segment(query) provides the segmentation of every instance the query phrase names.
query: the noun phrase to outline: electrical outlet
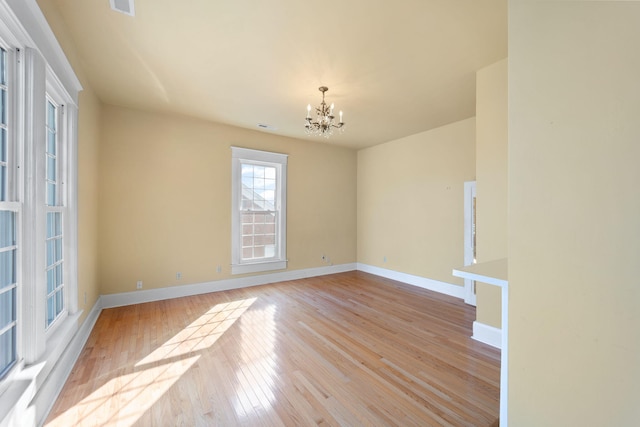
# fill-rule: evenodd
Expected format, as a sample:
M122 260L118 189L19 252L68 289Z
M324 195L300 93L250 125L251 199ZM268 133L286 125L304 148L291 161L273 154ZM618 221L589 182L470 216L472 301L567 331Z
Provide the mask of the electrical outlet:
M220 265L219 264L216 268L216 271L219 275L222 271L222 269Z
M181 272L177 272L176 275L176 279L178 280L182 279L182 274Z
M385 255L383 258L383 262L386 263L387 262L387 258Z
M143 287L143 282L141 281L137 281L137 289L142 289Z

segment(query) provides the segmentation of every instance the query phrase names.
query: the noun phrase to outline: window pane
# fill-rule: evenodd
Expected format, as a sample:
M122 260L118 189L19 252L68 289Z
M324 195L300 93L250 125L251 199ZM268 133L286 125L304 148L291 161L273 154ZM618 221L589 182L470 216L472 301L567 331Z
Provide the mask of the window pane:
M1 48L0 49L0 84L5 85L6 85L7 81L7 53L5 49Z
M47 267L53 265L55 262L55 242L54 240L50 240L46 242L47 250L46 248L47 256Z
M55 318L55 295L53 295L47 299L47 326L48 326L52 323Z
M47 295L51 294L55 289L56 285L56 279L55 268L54 268L47 270Z
M4 128L0 128L0 162L6 162L8 153L7 152L7 130Z
M5 292L0 293L0 330L4 328L11 323L15 322L16 318L15 306L16 304L16 289L15 287Z
M56 182L57 181L56 176L56 158L54 157L47 156L47 180L54 182Z
M47 212L47 238L51 238L59 236L62 236L61 222L62 220L62 213L58 212Z
M56 112L56 108L54 104L49 101L47 101L47 127L55 131L56 127L56 122L55 118Z
M55 213L47 213L47 238L50 238L55 236L54 214Z
M56 212L58 213L54 213L55 217L55 235L58 236L62 236L62 213L60 212Z
M63 285L63 266L62 264L58 264L55 269L56 273L56 287L59 287Z
M0 201L6 201L7 199L7 193L6 189L7 185L7 168L3 165L1 166L0 167Z
M16 250L8 250L10 251L0 252L0 289L7 287L16 283Z
M56 294L56 311L55 313L56 317L63 311L64 305L63 294L64 296L64 288L61 288Z
M268 245L264 247L265 255L265 257L269 258L270 257L274 257L275 255L275 245Z
M47 130L47 153L52 155L56 155L56 133L50 130Z
M55 261L57 262L62 260L63 258L63 253L62 238L59 238L55 240L56 244L56 252Z
M16 244L15 221L15 213L10 211L0 211L0 248L4 248L13 246Z
M0 335L0 378L8 371L15 361L16 335L16 327L14 326Z
M253 185L253 176L247 176L243 175L242 177L242 181L243 187L251 188Z
M2 88L4 89L0 89L0 123L6 125L7 123L7 112L8 108L7 99L7 93L6 89Z
M265 178L268 179L275 180L276 178L276 169L272 167L268 167L265 171Z
M47 205L51 206L55 206L57 198L56 197L56 185L52 183L47 183Z

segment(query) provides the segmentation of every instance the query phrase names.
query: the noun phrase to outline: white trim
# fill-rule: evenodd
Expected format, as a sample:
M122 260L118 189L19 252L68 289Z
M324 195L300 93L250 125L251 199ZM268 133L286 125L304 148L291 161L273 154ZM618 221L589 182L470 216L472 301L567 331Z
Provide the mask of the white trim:
M24 425L24 426L35 425L35 421L32 414L28 410L29 403L35 394L36 390L36 383L35 378L39 372L38 368L31 368L29 369L22 369L11 379L7 389L4 391L0 400L0 427L4 427Z
M231 264L231 273L235 275L236 274L257 273L258 272L280 270L285 270L287 267L287 260L279 260L275 261L267 261L255 262L243 264Z
M360 263L357 263L357 268L358 270L387 278L447 295L462 299L464 298L464 287L423 277L395 271L369 265Z
M288 155L284 154L243 148L231 146L232 164L231 231L231 274L256 273L266 271L282 270L287 268L287 255L286 248L287 238L286 234L287 226L287 175ZM273 167L277 170L276 199L275 211L277 212L276 229L276 252L272 258L242 261L242 233L241 216L243 212L241 208L242 200L242 163L257 164Z
M278 153L245 148L233 146L231 146L232 154L233 158L247 159L264 162L286 164L287 162L288 154Z
M101 296L103 308L110 308L182 297L254 286L313 277L350 271L356 270L356 263L345 264L299 270L293 270L284 272L206 282L187 285L169 287L106 295Z
M482 323L475 321L473 323L473 333L472 338L480 342L487 344L496 348L501 349L502 347L502 330L498 328Z
M471 181L467 182L464 182L464 266L472 265L474 262L474 241L473 237L475 214L474 216L475 207L473 201L476 197L476 181ZM476 290L475 281L466 277L464 280L465 294L465 303L476 306Z
M11 10L16 19L21 30L19 36L26 38L25 42L32 47L36 47L48 64L63 84L67 91L71 96L74 104L78 105L78 92L82 90L82 86L51 29L37 3L36 0L4 0Z
M508 419L508 324L509 317L508 310L509 293L508 278L508 261L506 258L498 260L480 263L465 267L454 269L452 274L457 277L466 278L501 287L501 326L502 326L500 343L501 353L500 398L500 423L502 427L507 427Z
M42 425L56 401L60 393L79 357L102 310L102 301L100 296L93 306L87 317L75 333L62 354L50 371L44 382L39 388L35 397L32 401L30 406L35 413L36 418L38 425ZM76 323L82 311L78 311L74 316L71 316Z

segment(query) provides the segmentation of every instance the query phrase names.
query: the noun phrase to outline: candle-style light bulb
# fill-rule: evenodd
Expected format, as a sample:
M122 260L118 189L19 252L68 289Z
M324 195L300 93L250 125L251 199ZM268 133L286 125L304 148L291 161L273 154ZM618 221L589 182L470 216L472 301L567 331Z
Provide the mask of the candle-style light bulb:
M307 118L311 117L310 116L311 106L312 105L308 104L307 109Z
M340 123L343 123L343 113L342 109L339 113L340 119Z
M332 103L330 107L330 115L333 115L334 103Z

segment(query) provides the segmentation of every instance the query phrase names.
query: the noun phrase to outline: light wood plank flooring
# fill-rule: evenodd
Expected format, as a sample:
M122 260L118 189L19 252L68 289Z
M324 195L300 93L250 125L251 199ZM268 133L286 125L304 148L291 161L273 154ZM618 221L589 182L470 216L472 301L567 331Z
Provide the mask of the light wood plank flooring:
M334 426L395 425L410 426L491 426L499 414L499 351L469 338L476 310L453 298L358 271L340 274L104 310L48 418L46 426L300 426L313 425Z

